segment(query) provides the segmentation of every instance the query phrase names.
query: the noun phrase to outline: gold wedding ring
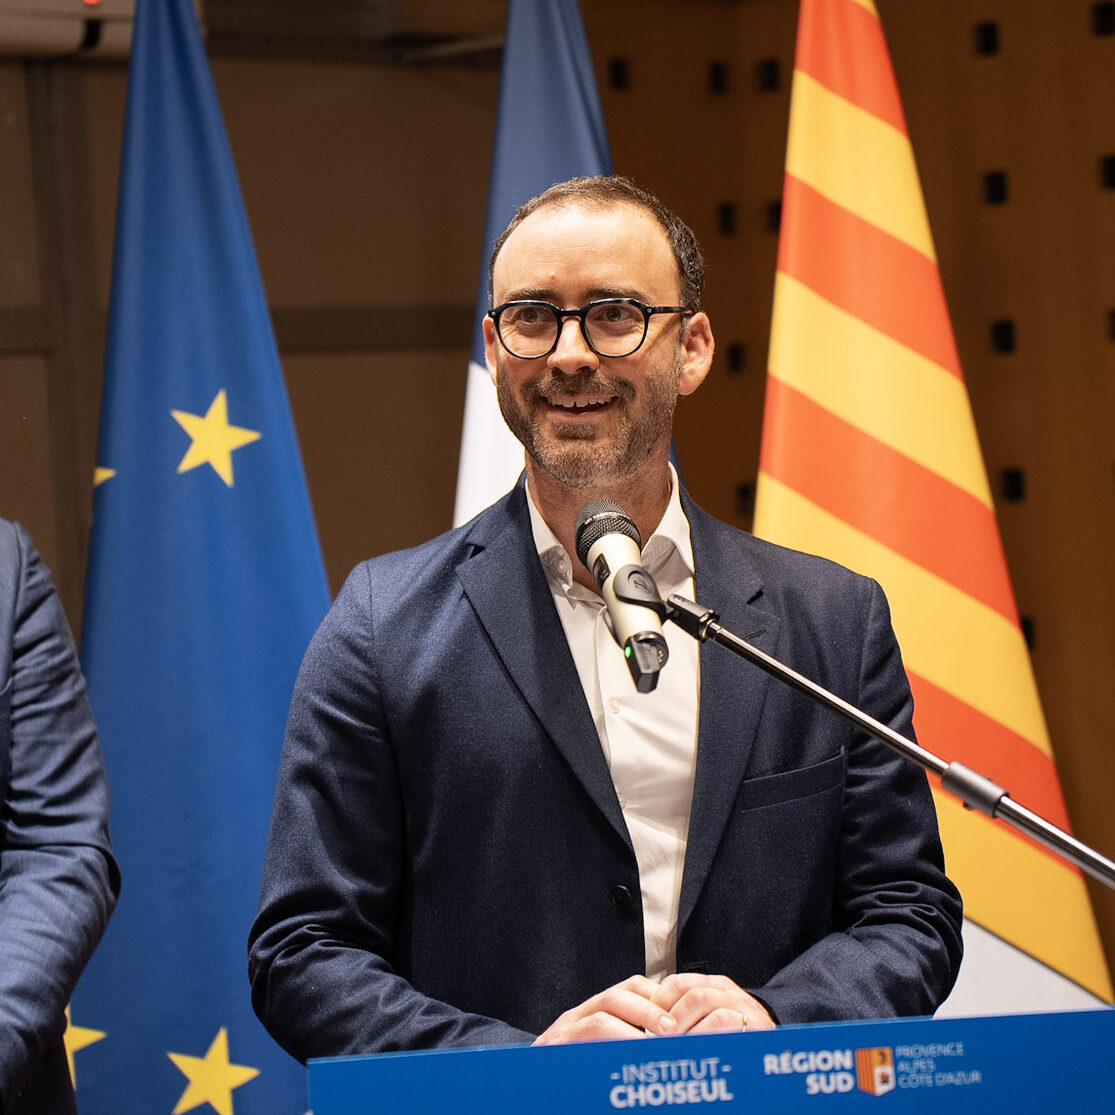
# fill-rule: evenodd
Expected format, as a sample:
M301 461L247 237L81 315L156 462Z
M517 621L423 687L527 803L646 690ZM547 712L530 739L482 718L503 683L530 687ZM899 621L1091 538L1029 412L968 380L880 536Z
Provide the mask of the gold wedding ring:
M748 1022L746 1016L743 1012L740 1012L741 1026L741 1031L746 1031L748 1027Z

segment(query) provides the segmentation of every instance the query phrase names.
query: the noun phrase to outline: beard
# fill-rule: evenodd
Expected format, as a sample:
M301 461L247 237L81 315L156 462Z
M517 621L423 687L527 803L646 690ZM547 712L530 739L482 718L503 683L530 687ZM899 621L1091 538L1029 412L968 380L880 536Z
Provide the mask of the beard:
M623 379L613 379L597 371L568 376L550 371L536 378L525 380L516 387L507 374L496 374L498 406L507 425L537 465L550 476L572 488L588 488L633 478L669 433L676 404L683 360L678 352L670 368L648 373L636 383ZM582 422L562 424L539 420L551 397L580 394L612 397L611 407L620 409L619 421L610 437L600 437L595 426Z

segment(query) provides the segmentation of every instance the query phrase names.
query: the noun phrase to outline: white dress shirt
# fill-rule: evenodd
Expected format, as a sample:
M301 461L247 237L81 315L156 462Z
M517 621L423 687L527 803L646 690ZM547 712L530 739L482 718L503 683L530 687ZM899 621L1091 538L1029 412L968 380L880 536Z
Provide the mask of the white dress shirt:
M600 739L637 858L642 899L647 976L658 979L675 971L677 919L696 763L699 692L699 644L673 623L663 625L669 653L655 690L643 695L635 689L623 653L606 625L603 598L574 581L571 559L533 503L528 486L528 499L534 539ZM643 548L643 564L654 578L664 599L673 593L694 597L692 548L689 525L680 505L678 479L671 465L671 496L662 520Z

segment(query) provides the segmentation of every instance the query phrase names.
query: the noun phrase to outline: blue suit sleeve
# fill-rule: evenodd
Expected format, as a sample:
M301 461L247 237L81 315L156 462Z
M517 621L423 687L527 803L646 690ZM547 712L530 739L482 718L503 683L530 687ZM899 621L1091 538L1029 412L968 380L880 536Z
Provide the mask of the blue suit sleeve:
M366 568L357 567L307 650L293 695L264 870L259 911L249 941L249 971L255 1010L272 1035L296 1058L414 1049L528 1042L534 1037L501 1021L462 1010L416 990L404 970L407 877L405 817L393 742L381 698Z
M0 833L0 1092L5 1110L11 1108L47 1047L60 1039L64 1026L64 1011L80 973L104 931L119 890L119 874L111 852L108 829L108 790L98 738L70 631L46 569L21 527L0 521L0 788L4 789Z

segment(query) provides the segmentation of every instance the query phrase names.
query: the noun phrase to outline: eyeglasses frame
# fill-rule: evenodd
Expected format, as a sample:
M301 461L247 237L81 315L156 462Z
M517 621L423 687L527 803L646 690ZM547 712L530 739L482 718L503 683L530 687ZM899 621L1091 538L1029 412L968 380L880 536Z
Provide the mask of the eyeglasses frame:
M548 356L558 347L566 318L578 317L580 331L585 344L598 356L604 359L623 359L636 353L646 341L651 317L658 314L677 313L690 317L697 311L681 306L650 306L634 298L617 297L595 300L577 309L563 309L547 301L538 299L523 299L511 300L489 310L485 316L492 319L497 337L502 347L513 357L525 360L542 359ZM642 337L635 347L620 356L611 355L600 352L589 338L586 329L586 318L591 311L601 305L631 305L642 312L644 323ZM552 345L545 352L532 356L523 356L513 351L504 340L500 326L500 317L509 307L528 305L544 307L552 311L558 321L558 330Z

